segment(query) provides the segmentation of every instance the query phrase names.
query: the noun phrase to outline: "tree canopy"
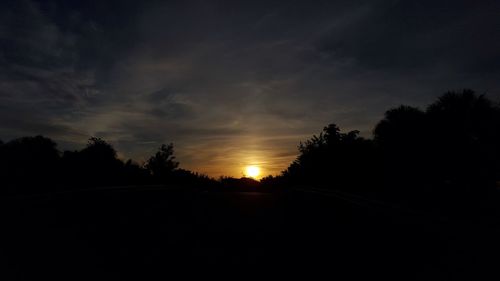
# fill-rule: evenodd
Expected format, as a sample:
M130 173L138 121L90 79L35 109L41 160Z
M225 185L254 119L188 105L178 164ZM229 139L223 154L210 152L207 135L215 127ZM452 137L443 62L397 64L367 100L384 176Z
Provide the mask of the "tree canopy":
M403 105L387 110L383 118L375 126L372 139L361 137L358 130L344 132L334 123L328 125L318 134L300 143L298 147L298 156L279 176L263 178L262 184L269 186L274 185L321 187L354 192L375 192L408 197L444 196L453 193L467 195L484 193L493 190L500 179L500 108L498 104L470 90L458 92L447 92L424 109ZM17 138L0 145L0 172L9 193L16 189L31 191L39 187L43 189L75 187L144 184L182 183L212 185L209 178L180 168L175 156L173 144L162 144L156 152L143 163L119 159L113 146L101 138L91 137L82 150L60 152L55 142L43 136ZM225 178L218 183L224 185L237 183L248 187L256 185L253 180Z
M162 144L156 154L150 157L145 164L145 168L149 170L154 177L163 178L167 177L178 167L179 163L175 161L175 157L172 143L168 144L169 145Z

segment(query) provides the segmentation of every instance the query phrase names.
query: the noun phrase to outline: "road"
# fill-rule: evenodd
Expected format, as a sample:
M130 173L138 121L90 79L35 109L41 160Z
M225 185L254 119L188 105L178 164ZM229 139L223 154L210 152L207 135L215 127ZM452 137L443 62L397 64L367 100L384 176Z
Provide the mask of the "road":
M177 189L157 189L124 188L26 198L22 197L6 200L2 205L2 221L4 237L1 244L2 280L38 280L47 278L73 280L148 280L154 277L168 278L179 273L188 276L197 276L243 274L274 274L281 277L305 275L310 279L317 275L342 280L351 279L355 280L379 277L386 279L409 280L484 280L490 277L496 265L496 239L498 232L496 227L435 219L396 211L367 204L356 204L353 200L299 189L272 193L250 192L206 192Z

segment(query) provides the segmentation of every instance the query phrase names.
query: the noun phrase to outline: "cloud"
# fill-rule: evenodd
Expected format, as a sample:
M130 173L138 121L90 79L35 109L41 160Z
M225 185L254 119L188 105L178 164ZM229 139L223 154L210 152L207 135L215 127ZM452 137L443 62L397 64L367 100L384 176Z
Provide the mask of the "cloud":
M491 1L486 1L479 4L468 1L420 1L416 2L398 1L373 4L369 9L364 9L363 15L346 24L333 26L317 43L317 48L319 52L328 54L332 60L349 59L364 67L397 71L420 71L444 66L456 71L481 71L495 65L491 70L498 71L499 56L495 52L500 45L498 38L497 20L495 14L500 9L500 5Z
M445 90L469 87L488 94L494 99L500 97L500 85L498 81L500 39L496 14L499 9L498 1L473 2L467 1L318 1L313 3L308 1L146 1L20 1L2 2L0 13L0 138L5 139L33 134L45 134L61 142L67 147L83 145L89 136L96 135L109 140L126 157L143 160L162 143L174 142L181 166L216 176L223 174L239 176L245 164L260 163L268 173L279 173L294 157L298 143L334 121L344 130L360 130L362 135L369 137L374 124L388 108L402 103L424 106Z

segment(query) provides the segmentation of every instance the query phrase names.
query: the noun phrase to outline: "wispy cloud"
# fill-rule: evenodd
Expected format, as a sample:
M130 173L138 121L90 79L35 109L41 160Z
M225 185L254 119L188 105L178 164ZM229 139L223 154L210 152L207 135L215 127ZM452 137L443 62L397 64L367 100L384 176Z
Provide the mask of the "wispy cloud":
M370 136L372 127L387 108L403 103L425 105L446 90L467 87L486 92L493 98L499 98L500 45L498 1L475 3L468 1L421 1L417 2L395 1L292 1L255 1L244 3L237 1L164 1L130 2L124 1L82 2L21 0L2 2L0 13L0 138L6 139L33 134L45 134L63 143L69 148L83 145L89 135L101 136L113 143L123 156L143 160L163 142L173 142L182 167L217 176L222 174L240 176L245 165L258 163L269 173L280 173L295 157L297 144L333 121L346 130L359 129L364 136Z

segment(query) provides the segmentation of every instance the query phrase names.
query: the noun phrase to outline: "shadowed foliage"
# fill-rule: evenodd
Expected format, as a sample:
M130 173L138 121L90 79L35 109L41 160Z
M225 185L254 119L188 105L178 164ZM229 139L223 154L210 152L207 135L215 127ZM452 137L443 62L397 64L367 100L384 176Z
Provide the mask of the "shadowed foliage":
M404 105L388 110L373 131L373 141L359 137L357 131L344 133L334 124L325 127L322 132L299 145L299 156L274 182L311 187L319 187L373 195L391 200L403 200L414 204L447 206L451 201L458 208L466 202L477 204L494 192L500 176L500 109L498 105L489 100L483 95L477 95L470 89L460 92L449 92L441 96L424 110Z
M151 174L156 178L161 181L165 180L167 178L172 175L173 171L178 167L179 163L174 160L176 158L172 155L174 154L173 145L171 142L169 145L162 144L156 154L150 157L145 164L145 168L150 171Z
M24 191L37 189L41 185L48 183L60 175L60 159L59 152L56 147L56 143L49 139L42 136L36 136L34 137L25 137L13 140L0 146L0 169L1 177L7 187L13 191L12 189L19 186L25 186L29 188Z
M339 188L344 189L363 188L375 182L374 176L376 177L374 161L376 152L373 145L373 141L362 138L358 136L359 131L351 131L347 133L341 133L337 125L329 124L319 135L315 135L310 139L300 144L298 148L300 153L296 160L283 172L283 176L287 182L304 185L314 185L329 188Z
M428 129L425 112L421 111L420 109L408 106L400 106L386 112L383 120L378 123L374 130L374 141L381 155L376 164L383 168L382 175L384 180L385 187L391 189L392 196L396 193L407 193L409 189L419 188L423 188L422 184L424 184L430 175L424 169L425 164L428 160L428 144L429 138Z
M171 184L195 186L202 183L209 186L216 181L203 175L176 168L180 164L174 160L173 151L173 144L162 145L157 153L151 157L144 165L136 163L130 159L125 162L117 158L117 153L111 144L100 138L92 137L88 140L86 147L81 150L58 152L56 143L50 139L42 136L35 136L16 139L0 145L0 174L3 180L3 186L2 193L12 194L21 193L42 193L56 191L64 191L92 187L163 184Z
M457 184L462 183L469 184L487 184L499 179L500 149L500 108L483 95L476 95L472 90L466 90L461 93L449 92L442 96L434 103L428 107L426 112L429 121L428 132L432 138L430 142L430 155L434 156L429 162L437 178L441 181Z

